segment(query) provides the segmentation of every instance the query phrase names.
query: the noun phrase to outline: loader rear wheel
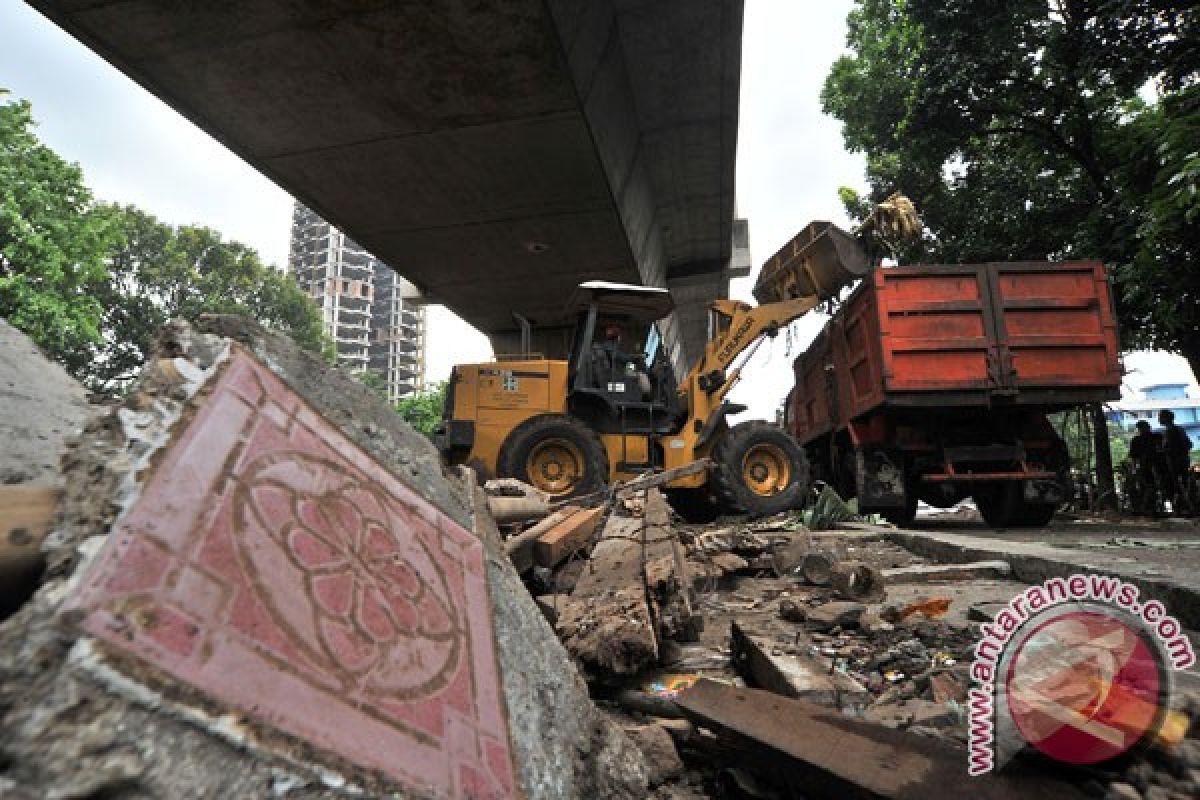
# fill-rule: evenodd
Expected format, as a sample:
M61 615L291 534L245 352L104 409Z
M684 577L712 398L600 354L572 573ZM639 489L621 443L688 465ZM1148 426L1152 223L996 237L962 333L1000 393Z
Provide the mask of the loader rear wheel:
M524 481L557 499L576 497L602 491L608 483L608 460L603 446L593 431L574 418L562 415L542 415L526 420L511 432L501 449L498 460L498 474Z
M809 485L809 468L804 452L792 437L783 430L761 421L748 421L735 426L726 433L714 449L714 459L717 465L712 475L713 492L723 508L755 515L770 515L803 506Z

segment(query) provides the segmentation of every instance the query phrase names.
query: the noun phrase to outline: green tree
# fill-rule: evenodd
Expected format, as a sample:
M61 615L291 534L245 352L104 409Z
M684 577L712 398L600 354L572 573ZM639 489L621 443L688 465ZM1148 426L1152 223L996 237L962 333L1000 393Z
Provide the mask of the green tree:
M386 376L377 369L367 368L360 371L356 371L353 373L358 380L377 395L386 400L388 399L388 389Z
M448 386L447 382L438 382L422 391L401 399L396 406L397 412L418 431L429 436L441 420Z
M1095 446L1091 417L1086 407L1050 415L1051 423L1066 443L1071 459L1071 467L1088 475L1095 471ZM1116 466L1128 458L1129 446L1133 434L1123 429L1118 423L1110 421L1107 424L1112 462Z
M1127 347L1151 346L1180 351L1200 375L1200 175L1200 45L1200 10L1192 3L1139 0L1007 0L983 4L972 0L860 0L848 19L849 54L835 62L821 95L825 110L843 122L846 146L866 155L871 201L901 189L917 202L927 227L926 240L904 255L911 260L964 261L1077 258L1100 258L1110 267L1118 289L1118 307ZM847 210L860 213L868 204L848 193ZM1149 85L1157 91L1155 103L1141 99Z
M104 309L102 342L92 347L92 356L81 378L95 390L116 391L131 379L144 361L156 332L170 318L194 319L205 313L249 314L268 327L286 333L304 348L329 355L333 347L323 332L319 309L291 277L263 263L254 249L223 238L213 229L193 226L173 227L134 207L108 207L107 212L117 223L121 239L107 259L108 275L93 282L92 290Z
M116 238L112 215L105 209L95 207L78 166L66 162L37 139L29 103L20 101L0 104L0 316L28 334L41 348L77 374L88 367L91 346L101 342L102 303L89 289L105 277L105 257Z

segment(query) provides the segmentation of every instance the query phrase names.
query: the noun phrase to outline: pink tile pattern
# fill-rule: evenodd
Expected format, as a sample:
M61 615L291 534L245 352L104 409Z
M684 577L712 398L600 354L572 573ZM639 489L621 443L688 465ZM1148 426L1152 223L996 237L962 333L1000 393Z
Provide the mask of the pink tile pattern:
M379 770L409 788L447 798L511 797L517 794L500 688L482 546L475 537L393 477L244 350L237 349L193 419L169 446L135 504L114 529L67 607L83 611L82 628L117 650L131 654L230 707L365 767Z

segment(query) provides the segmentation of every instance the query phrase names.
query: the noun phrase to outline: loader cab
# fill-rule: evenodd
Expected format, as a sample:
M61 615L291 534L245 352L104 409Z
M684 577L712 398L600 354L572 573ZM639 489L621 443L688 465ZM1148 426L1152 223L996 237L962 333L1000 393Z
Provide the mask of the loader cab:
M660 435L677 431L682 413L673 370L656 323L673 311L673 301L666 289L592 281L579 285L567 305L576 318L568 377L567 410L600 433Z

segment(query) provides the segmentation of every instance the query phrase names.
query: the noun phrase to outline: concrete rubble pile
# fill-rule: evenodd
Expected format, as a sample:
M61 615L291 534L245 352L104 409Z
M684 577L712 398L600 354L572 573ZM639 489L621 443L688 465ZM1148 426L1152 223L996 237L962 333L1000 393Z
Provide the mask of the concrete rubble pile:
M98 411L68 445L60 463L63 495L43 546L45 564L37 591L0 625L0 796L17 798L420 797L640 798L646 795L646 768L637 745L591 703L584 684L510 564L472 474L444 474L434 448L357 381L242 319L215 317L193 327L175 322L164 331L142 376L120 404ZM53 368L26 343L5 348L3 381ZM47 408L78 407L77 386L28 385ZM57 444L48 438L32 464L57 463ZM82 414L70 414L66 428L84 424Z
M661 493L654 489L593 499L586 528L568 525L584 501L539 519L500 526L516 551L567 526L576 532L571 553L535 563L515 556L527 586L586 676L601 706L643 747L658 797L1075 797L1191 798L1200 792L1200 725L1193 723L1200 701L1193 682L1181 686L1176 701L1193 738L1166 742L1118 766L1070 772L1027 758L991 778L969 778L966 773L969 668L986 613L1022 590L1009 562L995 558L940 564L896 544L910 535L885 526L845 522L830 531L809 531L798 512L760 520L727 517L708 525L688 525L671 516ZM686 609L685 624L663 625L662 606ZM671 580L655 581L654 563L665 564Z
M1007 560L980 546L937 562L906 533L841 515L827 530L809 530L816 512L690 525L677 520L662 488L670 476L653 473L595 496L558 501L514 480L478 482L470 471L445 473L433 448L363 386L243 320L215 316L194 327L172 323L139 382L119 405L90 412L68 378L39 388L60 432L82 427L54 469L61 440L45 439L40 476L53 501L26 513L26 531L46 531L35 592L0 627L0 795L21 798L259 797L802 798L830 797L1137 798L1168 800L1200 796L1200 731L1193 683L1180 683L1178 736L1116 764L1075 771L1023 757L992 778L966 777L968 666L984 623L1036 574L1033 556ZM49 368L26 346L22 376Z

